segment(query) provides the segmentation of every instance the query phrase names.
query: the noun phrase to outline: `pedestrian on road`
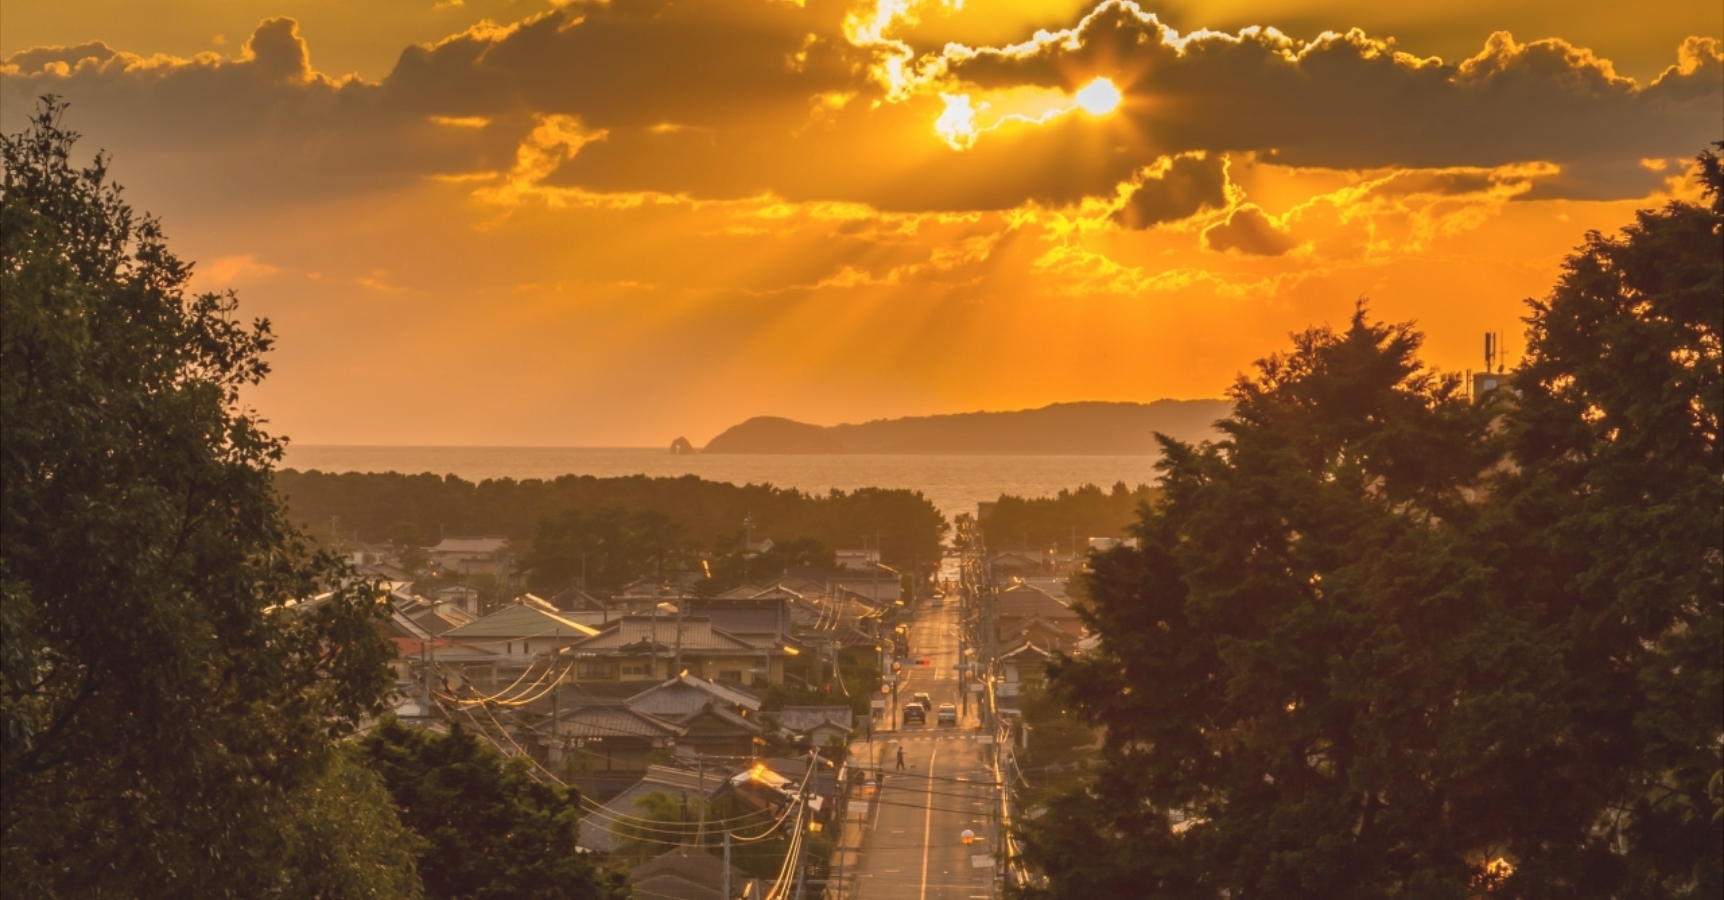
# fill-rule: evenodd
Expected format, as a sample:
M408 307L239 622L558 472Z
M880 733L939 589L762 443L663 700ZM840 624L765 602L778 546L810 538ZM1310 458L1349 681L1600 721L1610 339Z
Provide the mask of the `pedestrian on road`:
M897 748L896 763L896 768L899 770L905 770L905 760L904 751L902 747Z

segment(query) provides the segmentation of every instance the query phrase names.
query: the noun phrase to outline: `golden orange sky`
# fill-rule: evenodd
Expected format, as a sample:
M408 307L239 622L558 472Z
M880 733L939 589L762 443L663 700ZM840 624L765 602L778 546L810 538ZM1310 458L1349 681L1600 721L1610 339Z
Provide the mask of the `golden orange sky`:
M1546 292L1562 258L1590 229L1615 230L1640 207L1691 194L1688 160L1724 133L1724 15L1713 2L1376 4L1353 0L1228 0L1216 3L846 0L624 0L563 4L502 0L342 3L325 0L173 0L159 4L0 1L0 125L17 131L39 94L63 94L86 152L106 148L133 204L162 216L175 250L198 263L200 287L238 289L246 312L271 318L281 339L270 380L249 398L279 431L307 444L661 445L682 434L699 444L740 419L766 413L822 423L1070 401L1213 397L1296 328L1343 321L1360 296L1384 319L1419 321L1431 363L1454 371L1478 365L1483 331L1517 332L1524 298Z

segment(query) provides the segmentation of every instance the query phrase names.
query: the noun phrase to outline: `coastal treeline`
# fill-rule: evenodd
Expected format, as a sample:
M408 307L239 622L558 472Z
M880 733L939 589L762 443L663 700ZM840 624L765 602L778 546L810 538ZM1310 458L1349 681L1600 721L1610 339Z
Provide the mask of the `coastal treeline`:
M812 539L832 549L878 547L886 563L901 566L937 560L948 525L940 511L918 491L869 488L820 494L766 485L740 485L703 480L696 476L666 477L631 476L606 478L569 475L550 480L501 478L472 482L452 475L302 471L286 469L275 474L275 488L286 502L290 517L310 534L326 537L356 535L363 541L386 541L398 524L410 524L430 544L445 535L501 535L522 551L540 535L554 543L570 532L636 534L650 551L639 559L618 562L618 571L640 576L639 565L661 552L679 549L727 553L747 538L750 522L754 541Z
M1498 390L1473 390L1421 363L1417 329L1373 322L1362 307L1343 330L1310 329L1235 385L1222 441L1192 445L1167 440L1160 498L1131 529L1141 543L1096 556L1082 586L1097 651L1050 667L1053 696L1106 736L1087 783L1052 800L1023 826L1028 860L1048 877L1020 892L1036 898L1717 897L1724 893L1724 658L1724 471L1719 448L1724 327L1724 178L1711 152L1699 160L1708 202L1645 211L1617 237L1589 234L1546 299L1530 302L1527 357Z
M1090 537L1123 538L1129 526L1136 522L1139 506L1152 501L1156 492L1152 486L1140 484L1134 488L1118 481L1108 491L1092 484L1060 491L1054 496L1026 498L1012 495L1001 495L982 526L989 547L994 550L1024 550L1043 551L1051 548L1082 553Z

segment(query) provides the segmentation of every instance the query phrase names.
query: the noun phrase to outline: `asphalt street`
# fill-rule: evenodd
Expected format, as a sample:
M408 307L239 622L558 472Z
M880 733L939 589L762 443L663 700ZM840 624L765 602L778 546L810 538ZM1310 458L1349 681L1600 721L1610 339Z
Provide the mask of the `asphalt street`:
M977 742L978 730L970 725L976 710L972 702L955 725L939 725L931 712L926 725L874 732L871 753L884 777L870 815L855 879L854 897L864 900L978 900L995 896L993 854L997 840L997 794L989 761L991 748ZM930 693L936 710L944 702L964 708L959 695L959 605L956 598L940 607L925 602L916 609L910 633L911 660L929 659L929 666L905 665L898 687L899 710L886 710L893 719L916 691ZM897 751L903 748L905 769L896 769ZM963 832L972 831L975 842L966 845Z

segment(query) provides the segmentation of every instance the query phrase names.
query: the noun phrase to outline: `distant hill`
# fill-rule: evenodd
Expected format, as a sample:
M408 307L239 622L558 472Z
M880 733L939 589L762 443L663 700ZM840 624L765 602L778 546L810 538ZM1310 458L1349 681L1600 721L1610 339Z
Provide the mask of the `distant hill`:
M1160 432L1190 443L1216 437L1212 424L1230 413L1230 403L1219 400L1161 400L1150 403L1096 402L1059 403L1038 409L1006 412L978 412L904 418L831 426L819 426L776 417L756 417L726 430L711 441L702 453L799 453L1067 455L1134 455L1160 452L1153 435Z
M704 449L704 453L745 454L829 454L846 452L846 447L825 428L778 417L763 416L752 418L728 429L713 439Z

